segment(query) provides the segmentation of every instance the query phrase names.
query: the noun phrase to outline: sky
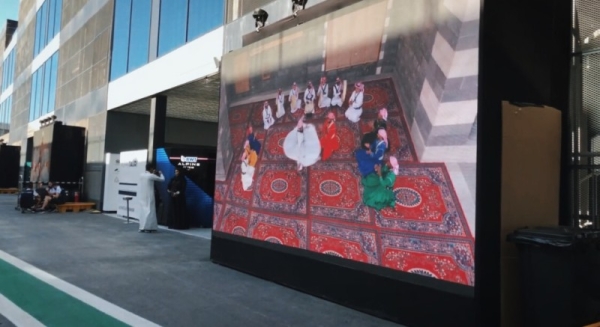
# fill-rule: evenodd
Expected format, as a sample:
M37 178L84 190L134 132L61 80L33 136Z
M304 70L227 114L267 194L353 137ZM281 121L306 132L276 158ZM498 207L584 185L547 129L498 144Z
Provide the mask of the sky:
M10 19L17 20L18 16L19 5L20 1L18 0L0 0L0 30L4 27L6 19Z

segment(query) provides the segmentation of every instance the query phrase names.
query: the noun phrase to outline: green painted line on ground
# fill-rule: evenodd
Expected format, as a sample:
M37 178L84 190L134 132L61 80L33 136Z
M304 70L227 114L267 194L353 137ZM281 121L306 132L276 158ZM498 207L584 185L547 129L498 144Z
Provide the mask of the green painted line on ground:
M48 327L66 327L75 326L98 327L129 326L122 322L67 294L0 259L0 292L13 303Z

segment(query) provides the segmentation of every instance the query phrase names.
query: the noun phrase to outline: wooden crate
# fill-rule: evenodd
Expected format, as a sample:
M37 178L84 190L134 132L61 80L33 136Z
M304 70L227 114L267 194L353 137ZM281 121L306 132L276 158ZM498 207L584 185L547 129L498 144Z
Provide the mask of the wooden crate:
M91 202L67 202L67 203L59 205L57 205L57 208L60 213L65 213L68 211L72 211L73 213L77 213L81 211L82 210L87 210L92 209L95 207L95 203Z

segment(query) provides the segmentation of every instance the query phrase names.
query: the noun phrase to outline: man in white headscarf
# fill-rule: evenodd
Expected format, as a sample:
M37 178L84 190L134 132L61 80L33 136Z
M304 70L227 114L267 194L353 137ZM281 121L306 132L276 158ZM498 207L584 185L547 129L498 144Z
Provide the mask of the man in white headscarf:
M355 83L355 90L350 97L349 102L349 106L345 113L345 115L349 121L356 123L359 121L363 111L362 107L363 103L364 93L364 85L360 82Z
M335 82L333 86L333 97L332 97L330 105L333 107L337 106L341 108L343 104L344 100L345 99L342 99L344 92L344 86L340 78L338 77Z
M307 88L304 93L305 110L304 112L306 117L309 118L313 116L315 108L314 103L316 97L315 90L312 84L312 82L308 82Z
M267 100L264 103L262 115L264 124L264 129L267 130L275 123L273 116L272 110Z
M328 95L329 93L329 84L328 86L326 77L322 77L320 80L320 84L317 93L317 95L319 99L318 104L320 108L329 108L331 104L331 100Z
M137 197L139 201L139 207L140 211L139 220L139 232L155 232L158 228L156 209L156 202L154 188L154 181L164 182L165 178L161 172L156 170L152 164L148 163L146 166L146 171L140 175L140 180L138 187Z
M279 88L278 91L276 98L276 108L277 106L276 117L279 118L280 118L285 115L284 102L284 96L281 88Z
M299 99L300 90L298 87L296 82L294 82L291 89L288 98L289 103L290 101L290 105L291 113L295 113L295 112L302 107L301 99Z

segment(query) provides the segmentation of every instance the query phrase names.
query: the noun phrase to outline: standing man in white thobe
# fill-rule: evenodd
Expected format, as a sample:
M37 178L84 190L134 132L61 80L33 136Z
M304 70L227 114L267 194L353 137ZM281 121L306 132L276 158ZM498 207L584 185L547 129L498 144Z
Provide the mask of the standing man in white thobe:
M311 118L314 113L315 108L314 101L316 97L315 92L315 90L312 84L313 83L309 81L306 89L304 95L305 109L304 113L306 118Z
M277 107L276 116L278 118L280 118L285 115L284 102L284 96L281 88L279 88L276 99L276 103Z
M292 114L296 112L297 110L301 108L301 99L299 99L300 90L298 88L296 82L294 82L292 86L292 88L289 93L288 100L290 103L291 112Z
M331 104L331 100L328 95L329 93L329 85L327 84L327 80L325 76L320 79L320 83L317 95L319 97L319 101L318 103L319 107L325 109L325 108L329 108Z
M140 204L139 229L140 232L155 232L158 228L155 201L154 182L157 181L164 182L165 178L161 172L156 170L152 164L148 163L146 166L146 171L140 175L140 180L137 195Z
M264 129L267 130L275 123L272 113L272 110L268 102L269 101L265 101L263 107L262 117L263 116Z

